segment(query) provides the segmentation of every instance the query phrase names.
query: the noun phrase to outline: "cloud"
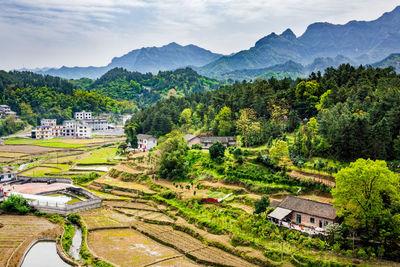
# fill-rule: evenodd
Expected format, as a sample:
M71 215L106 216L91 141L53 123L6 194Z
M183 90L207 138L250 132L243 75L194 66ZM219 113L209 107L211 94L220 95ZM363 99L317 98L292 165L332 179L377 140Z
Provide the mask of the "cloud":
M74 65L105 65L114 56L119 56L133 49L143 46L161 45L174 41L183 44L193 43L216 52L229 53L248 48L263 36L272 32L281 32L287 28L292 28L297 35L301 35L309 24L318 21L326 21L334 23L344 23L350 20L372 20L380 16L383 12L390 11L398 4L398 0L377 1L373 0L317 0L164 0L17 0L1 0L0 5L0 31L2 38L0 45L0 68L6 69L24 67Z

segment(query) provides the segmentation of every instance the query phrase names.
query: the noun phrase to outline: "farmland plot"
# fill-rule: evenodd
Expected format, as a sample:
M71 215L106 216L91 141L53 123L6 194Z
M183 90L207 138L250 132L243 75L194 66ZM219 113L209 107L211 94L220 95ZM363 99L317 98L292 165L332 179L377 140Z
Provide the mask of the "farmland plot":
M123 227L130 226L131 222L135 221L134 217L130 217L109 209L104 209L100 208L80 213L87 226L89 230L97 228L114 227Z
M168 259L172 259L177 265L175 266L197 266L188 259L182 256L178 251L160 244L156 242L144 235L136 231L128 229L123 230L101 230L92 232L89 236L89 246L96 254L100 255L108 261L120 266L145 266L154 263L158 263L154 266L174 266L172 265L159 265L158 261L161 263L164 261L168 262Z
M0 221L3 226L0 230L0 266L5 266L8 260L15 251L17 251L17 257L13 258L13 263L16 264L19 260L27 246L35 239L43 237L55 237L51 231L55 231L58 227L43 218L32 216L0 215Z

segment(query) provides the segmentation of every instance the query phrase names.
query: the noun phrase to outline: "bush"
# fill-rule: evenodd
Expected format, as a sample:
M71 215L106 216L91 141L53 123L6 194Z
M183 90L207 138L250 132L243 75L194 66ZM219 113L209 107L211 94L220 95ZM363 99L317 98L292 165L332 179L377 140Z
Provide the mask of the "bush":
M21 214L25 214L29 212L30 211L30 207L27 200L19 196L12 195L2 202L1 207L3 209L9 212L16 212Z
M96 179L101 175L95 172L91 172L88 174L84 174L77 176L76 176L72 179L78 184L87 183Z
M209 149L210 158L213 159L222 159L224 156L226 148L221 142L218 141L212 145L211 146Z
M200 144L195 144L193 145L192 145L191 149L194 150L202 150L202 145Z
M255 201L255 209L254 213L257 214L261 213L266 211L270 204L270 200L268 196L267 195L263 195L261 199Z

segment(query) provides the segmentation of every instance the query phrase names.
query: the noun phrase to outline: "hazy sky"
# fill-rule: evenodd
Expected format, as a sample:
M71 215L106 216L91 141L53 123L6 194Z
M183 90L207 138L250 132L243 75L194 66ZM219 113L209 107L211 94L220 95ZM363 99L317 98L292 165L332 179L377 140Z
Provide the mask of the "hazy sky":
M114 56L120 56L131 50L146 46L160 46L174 41L182 45L194 44L212 51L227 54L251 47L259 39L272 32L280 33L290 27L297 36L301 35L309 24L320 21L342 24L352 20L373 20L400 5L400 0L222 0L0 0L0 69L45 67L107 65Z

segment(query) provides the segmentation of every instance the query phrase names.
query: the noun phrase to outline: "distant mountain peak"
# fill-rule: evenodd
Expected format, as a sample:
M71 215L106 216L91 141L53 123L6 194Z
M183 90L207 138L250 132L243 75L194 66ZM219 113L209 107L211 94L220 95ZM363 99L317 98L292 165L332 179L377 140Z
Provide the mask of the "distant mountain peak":
M293 40L296 39L296 36L290 28L286 29L280 36L281 36L289 40Z

